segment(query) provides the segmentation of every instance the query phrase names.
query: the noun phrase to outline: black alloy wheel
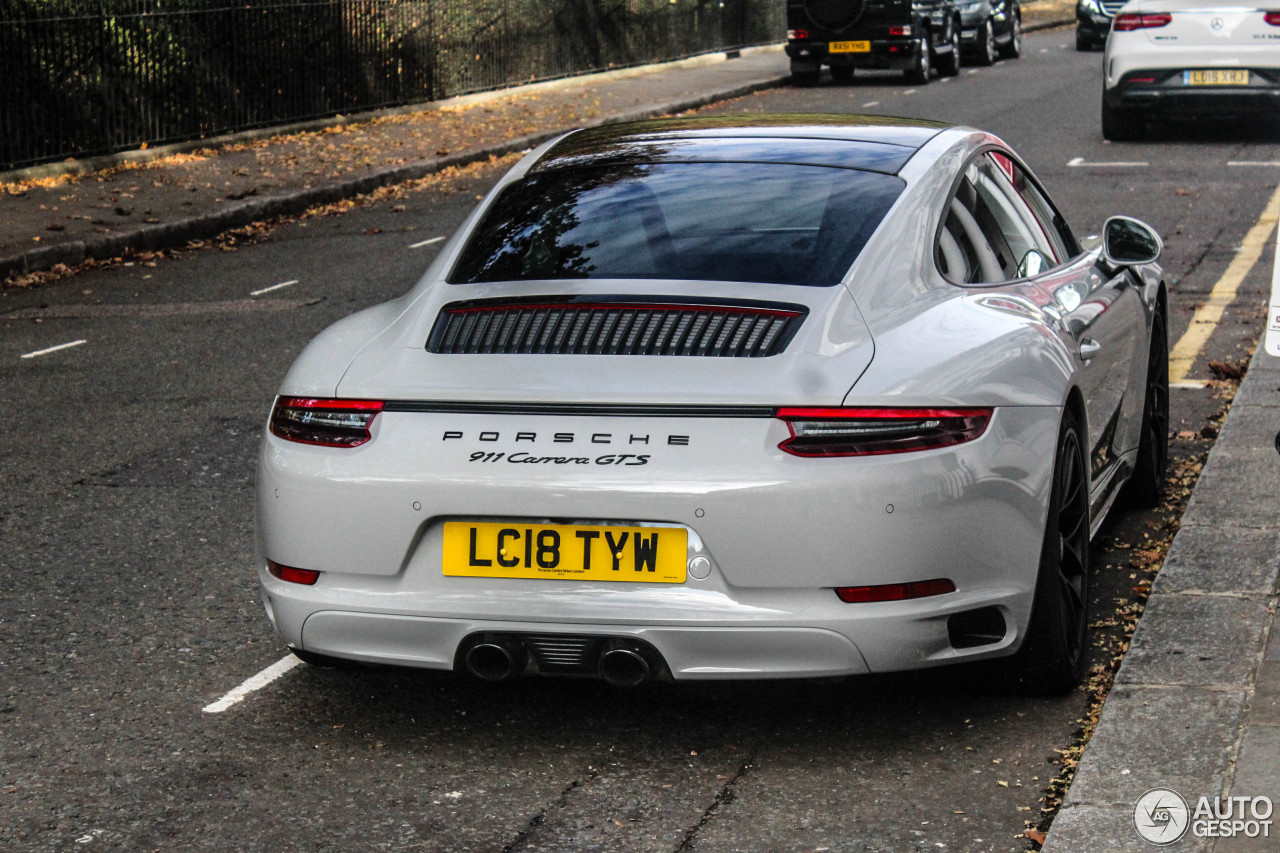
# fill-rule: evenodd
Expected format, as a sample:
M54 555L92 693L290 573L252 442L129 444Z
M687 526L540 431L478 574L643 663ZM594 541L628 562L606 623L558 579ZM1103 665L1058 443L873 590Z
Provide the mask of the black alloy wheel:
M931 51L928 37L924 36L917 41L917 53L915 67L905 72L906 82L917 85L924 85L929 84L932 70Z
M997 48L992 21L989 17L977 31L977 63L981 66L991 66L997 61Z
M1168 374L1169 370L1166 322L1162 306L1153 317L1142 422L1142 432L1134 471L1125 488L1125 498L1133 506L1148 508L1160 505L1164 497L1165 477L1168 463L1169 403Z
M1015 59L1020 57L1022 50L1022 34L1020 18L1015 16L1012 21L1009 41L1004 45L1000 47L1000 57L1007 59Z
M1012 660L1010 670L1014 688L1029 695L1060 695L1070 692L1080 683L1088 664L1088 612L1090 528L1089 487L1081 429L1077 415L1066 409L1060 426L1049 507L1031 616L1022 648Z

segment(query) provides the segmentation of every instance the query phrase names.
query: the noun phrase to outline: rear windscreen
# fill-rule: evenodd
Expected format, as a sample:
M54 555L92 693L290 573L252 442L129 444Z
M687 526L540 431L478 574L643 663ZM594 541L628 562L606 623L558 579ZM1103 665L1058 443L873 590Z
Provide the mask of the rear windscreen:
M773 163L680 163L614 165L555 170L531 174L503 190L474 230L448 280L454 284L485 282L575 278L685 279L811 285L838 284L906 184L892 175L850 169Z

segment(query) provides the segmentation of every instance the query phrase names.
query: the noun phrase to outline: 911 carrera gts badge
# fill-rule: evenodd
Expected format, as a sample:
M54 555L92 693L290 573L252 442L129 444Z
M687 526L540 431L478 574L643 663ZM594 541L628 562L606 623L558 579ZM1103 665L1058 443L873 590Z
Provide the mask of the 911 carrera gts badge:
M650 454L606 454L593 458L581 456L540 456L524 452L510 453L476 451L469 456L469 462L503 462L518 464L567 465L631 466L646 465L650 458Z
M664 442L662 436L652 436L648 434L634 434L594 433L581 435L571 432L557 432L548 436L544 433L541 441L562 444L584 443L609 445L616 444L631 446L649 446L653 444L665 444L669 446L689 446L691 437L684 435L667 435ZM508 432L507 437L516 443L539 443L539 433L526 431L517 431L513 436ZM501 441L504 433L494 430L480 432L474 436L478 441L491 443ZM449 430L443 433L442 441L464 440L466 436L463 431Z

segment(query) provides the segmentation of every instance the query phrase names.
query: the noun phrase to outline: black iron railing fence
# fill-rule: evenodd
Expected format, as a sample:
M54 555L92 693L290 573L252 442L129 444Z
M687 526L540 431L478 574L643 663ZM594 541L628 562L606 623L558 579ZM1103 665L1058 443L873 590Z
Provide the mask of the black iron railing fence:
M784 29L784 4L778 0L0 0L0 171L67 157L79 157L355 111L407 104L607 68L664 60L781 39Z

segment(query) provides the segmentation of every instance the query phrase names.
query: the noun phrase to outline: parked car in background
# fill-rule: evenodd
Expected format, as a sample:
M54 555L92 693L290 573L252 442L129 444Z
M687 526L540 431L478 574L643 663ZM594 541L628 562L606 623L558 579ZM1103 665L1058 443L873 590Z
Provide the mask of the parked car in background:
M1014 0L960 0L958 7L961 23L961 45L965 57L973 59L978 65L989 66L999 58L1018 58L1021 54L1022 38L1020 5Z
M1158 235L1137 220L1113 216L1086 249L1019 157L996 136L971 128L881 116L755 116L658 120L576 131L531 151L487 194L408 295L341 320L309 343L282 382L260 453L256 498L258 573L268 615L291 649L309 663L361 662L464 671L493 682L527 673L595 676L621 686L649 681L826 677L998 661L1026 692L1072 691L1089 663L1090 539L1121 491L1147 505L1160 500L1168 449L1166 304Z
M1274 122L1280 113L1280 10L1235 3L1206 3L1202 0L1132 0L1119 10L1106 45L1101 120L1103 137L1110 140L1130 140L1142 136L1149 120L1159 118L1203 118L1217 116L1258 116Z
M858 68L903 70L908 82L918 85L927 84L935 70L939 75L952 76L959 72L961 57L960 17L952 0L787 0L787 53L790 58L793 78L802 83L816 83L824 65L829 67L834 81L848 82Z
M1076 50L1083 51L1102 49L1110 32L1114 16L1127 0L1077 0L1076 11L1077 26L1076 35Z

